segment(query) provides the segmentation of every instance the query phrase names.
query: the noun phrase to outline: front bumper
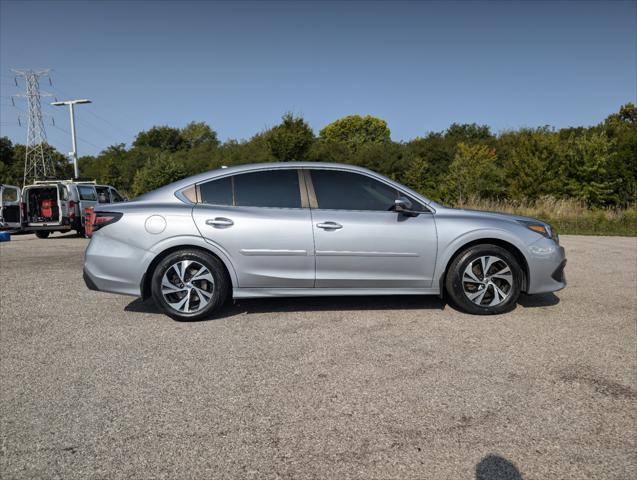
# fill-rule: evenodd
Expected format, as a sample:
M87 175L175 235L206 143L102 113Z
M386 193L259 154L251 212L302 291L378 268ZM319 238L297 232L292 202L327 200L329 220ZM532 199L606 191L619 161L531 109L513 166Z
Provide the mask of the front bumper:
M567 262L564 248L551 239L541 238L527 247L526 257L529 269L529 282L527 288L527 294L533 294L553 292L563 289L566 285L566 277L564 271Z

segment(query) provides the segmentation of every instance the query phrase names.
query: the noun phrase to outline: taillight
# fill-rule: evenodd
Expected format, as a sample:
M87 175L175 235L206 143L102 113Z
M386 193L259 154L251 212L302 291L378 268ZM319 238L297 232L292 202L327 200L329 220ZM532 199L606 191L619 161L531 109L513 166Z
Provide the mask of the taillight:
M72 200L68 201L69 216L71 219L75 219L76 215L75 209L76 205L76 202Z
M94 210L89 213L87 211L87 217L85 227L85 233L90 236L99 229L116 222L124 215L119 212L104 212L100 211L96 212Z

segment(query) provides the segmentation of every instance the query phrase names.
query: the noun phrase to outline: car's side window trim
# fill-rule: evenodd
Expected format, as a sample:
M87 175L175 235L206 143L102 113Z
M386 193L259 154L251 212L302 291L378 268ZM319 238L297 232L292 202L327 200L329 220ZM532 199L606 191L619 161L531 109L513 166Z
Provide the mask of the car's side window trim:
M263 208L287 210L293 209L296 210L309 208L308 191L302 169L293 167L291 168L272 168L258 169L234 173L212 178L199 182L194 185L196 194L196 202L191 202L198 204L205 205L226 207L257 208L263 209ZM257 173L272 171L290 171L290 170L298 172L298 182L299 194L301 203L301 207L281 207L259 206L238 206L236 198L235 177L244 174ZM204 203L200 185L224 179L229 177L231 181L232 205ZM193 186L189 186L179 192L185 197L184 192Z
M395 214L396 212L392 210L363 210L341 209L334 209L322 208L319 206L317 197L314 188L311 172L315 170L326 170L331 171L351 173L367 177L395 190L399 195L403 195L411 201L422 206L425 210L417 212L425 214L433 212L425 203L412 197L411 195L391 184L387 183L382 180L375 177L364 172L333 168L304 168L305 176L305 180L307 185L310 208L320 210L359 212L383 212L391 214Z
M313 209L317 209L318 207L316 196L311 178L309 169L299 169L299 175L303 180L303 184L305 189L307 204L307 208Z

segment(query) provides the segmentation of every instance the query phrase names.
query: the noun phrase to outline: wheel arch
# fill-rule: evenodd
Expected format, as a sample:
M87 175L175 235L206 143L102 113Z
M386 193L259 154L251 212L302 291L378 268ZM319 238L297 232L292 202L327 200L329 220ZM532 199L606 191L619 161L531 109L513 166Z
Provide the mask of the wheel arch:
M167 256L174 252L181 250L197 250L211 255L220 260L230 281L232 290L237 287L237 283L236 274L232 265L224 255L217 252L212 248L198 244L181 243L181 244L169 246L160 251L153 259L150 263L142 277L140 285L141 298L144 300L151 296L151 287L152 275L157 265Z
M489 244L498 246L507 250L515 257L524 273L521 291L524 292L527 290L529 283L529 266L526 258L519 247L508 241L500 238L492 237L482 237L470 240L458 245L454 245L452 250L444 262L444 269L438 280L440 291L440 296L444 295L445 289L445 280L447 276L449 267L456 258L459 255L468 248L482 244Z

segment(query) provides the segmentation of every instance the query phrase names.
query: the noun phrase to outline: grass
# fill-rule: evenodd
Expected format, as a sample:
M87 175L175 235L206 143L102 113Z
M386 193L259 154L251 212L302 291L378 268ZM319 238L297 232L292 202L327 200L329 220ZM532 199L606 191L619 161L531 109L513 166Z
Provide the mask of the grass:
M487 200L473 198L459 207L466 208L516 214L540 219L551 224L561 234L594 235L637 236L637 208L633 206L625 209L616 208L598 209L589 209L583 202L573 199L556 199L552 197L544 197L532 202L518 202L507 200Z

